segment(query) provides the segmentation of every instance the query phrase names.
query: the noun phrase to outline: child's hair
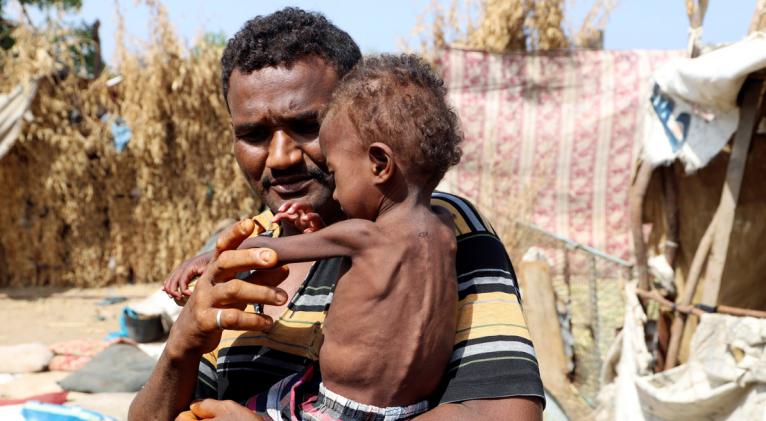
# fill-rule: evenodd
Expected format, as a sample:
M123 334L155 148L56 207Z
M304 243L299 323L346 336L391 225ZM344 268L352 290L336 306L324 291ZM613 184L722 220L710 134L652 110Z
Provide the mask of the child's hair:
M462 139L457 116L446 101L446 91L443 81L435 75L430 66L415 55L384 55L366 57L344 77L335 91L331 102L324 112L323 117L342 110L348 115L365 147L377 141L387 144L402 158L401 163L406 176L430 189L434 189L449 167L458 163L461 156L459 145Z

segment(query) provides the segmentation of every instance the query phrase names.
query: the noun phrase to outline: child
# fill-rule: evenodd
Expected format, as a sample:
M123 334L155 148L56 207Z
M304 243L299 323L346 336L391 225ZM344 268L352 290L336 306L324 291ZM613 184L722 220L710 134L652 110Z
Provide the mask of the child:
M450 166L459 162L461 140L455 116L446 103L443 84L417 56L383 56L366 59L342 80L323 116L319 139L328 170L335 175L334 197L350 219L324 227L320 218L302 203L284 203L274 220L288 220L308 234L276 238L254 237L244 243L249 247L266 247L275 250L280 262L313 261L336 256L348 256L345 272L338 281L332 303L323 326L324 340L318 357L322 383L317 397L301 404L300 417L307 419L389 419L410 418L428 409L427 399L436 391L453 350L457 299L455 263L456 240L451 216L430 207L431 193Z

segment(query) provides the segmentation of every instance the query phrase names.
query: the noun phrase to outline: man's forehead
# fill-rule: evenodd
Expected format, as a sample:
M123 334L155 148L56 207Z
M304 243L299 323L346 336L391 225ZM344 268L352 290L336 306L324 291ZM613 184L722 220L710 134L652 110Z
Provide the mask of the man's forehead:
M300 60L290 66L267 67L248 74L236 69L231 73L229 85L228 101L233 117L240 113L252 114L271 113L285 114L305 112L310 109L315 109L329 101L332 92L337 84L337 76L335 70L320 59Z

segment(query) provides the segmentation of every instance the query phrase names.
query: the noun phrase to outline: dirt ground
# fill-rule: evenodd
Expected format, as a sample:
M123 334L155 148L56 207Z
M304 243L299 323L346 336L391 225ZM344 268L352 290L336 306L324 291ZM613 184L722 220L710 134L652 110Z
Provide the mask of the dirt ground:
M80 338L103 339L108 333L119 329L119 315L125 305L145 298L160 288L160 284L140 284L98 288L49 288L43 287L8 289L0 289L0 331L0 345L10 345L31 342L41 342L45 344L51 344L59 341ZM127 301L111 304L101 301L113 297L125 297Z
M11 345L32 342L40 342L49 345L60 341L79 338L104 339L108 333L119 329L119 315L126 304L137 302L160 289L160 284L143 284L118 286L105 288L40 288L0 289L0 341L0 345ZM22 398L38 394L58 392L62 390L56 382L71 374L66 372L47 371L17 375L11 380L0 381L0 398ZM71 392L68 396L68 405L75 405L111 416L118 420L126 420L128 407L135 393L108 393L88 394ZM124 297L125 301L108 303L118 297Z

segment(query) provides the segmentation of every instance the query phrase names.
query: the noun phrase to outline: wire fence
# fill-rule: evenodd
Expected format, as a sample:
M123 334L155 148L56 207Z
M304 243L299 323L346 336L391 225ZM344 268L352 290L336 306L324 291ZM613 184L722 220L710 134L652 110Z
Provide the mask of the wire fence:
M596 407L597 397L601 387L600 380L601 368L617 333L622 326L624 311L624 301L622 293L625 281L633 278L633 264L624 260L607 254L599 250L544 230L533 225L518 222L519 227L529 236L524 242L526 247L539 247L548 258L553 268L553 283L556 295L558 313L567 354L572 362L570 379L582 398L592 407Z

